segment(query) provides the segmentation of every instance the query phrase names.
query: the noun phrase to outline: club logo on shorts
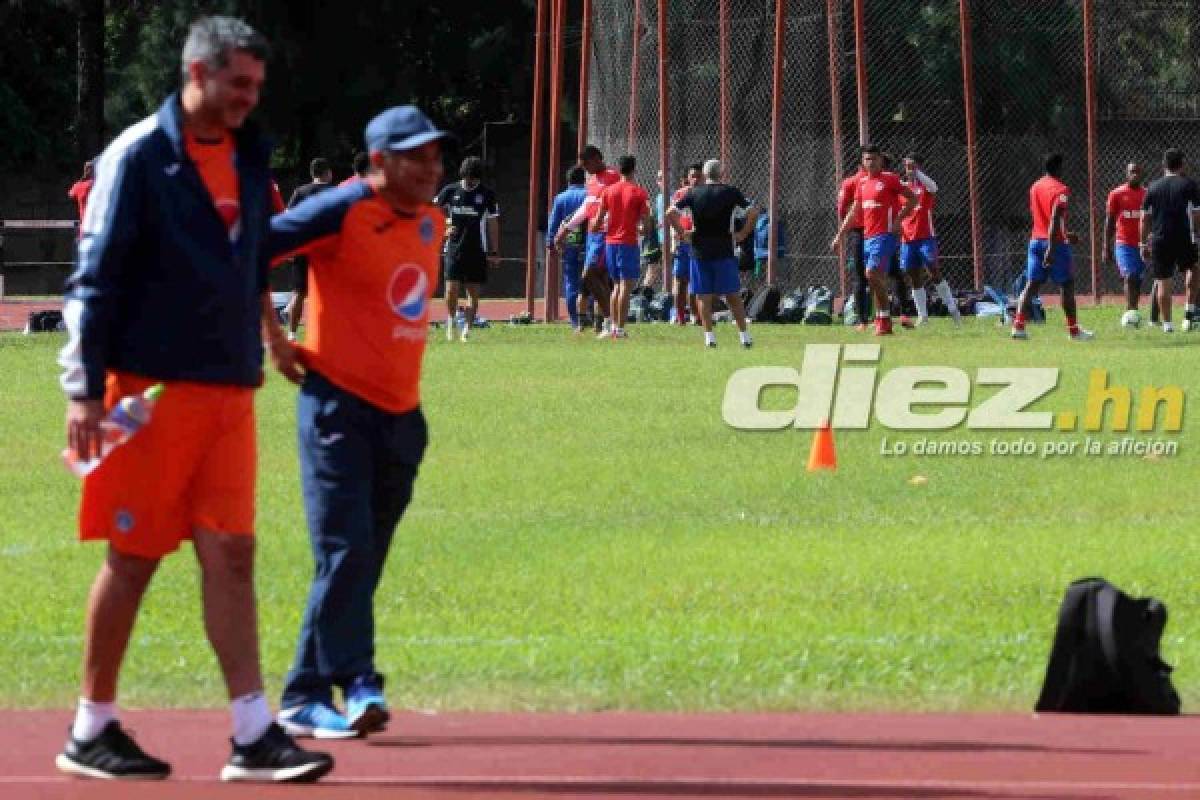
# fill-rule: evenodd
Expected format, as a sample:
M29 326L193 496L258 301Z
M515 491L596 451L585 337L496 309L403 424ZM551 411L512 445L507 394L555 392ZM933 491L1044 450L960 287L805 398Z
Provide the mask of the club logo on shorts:
M433 241L434 233L434 224L432 219L428 216L424 216L419 226L419 235L423 244L428 245ZM451 223L447 218L447 227Z
M424 318L427 303L426 296L428 288L428 280L423 270L415 264L407 263L396 268L389 283L388 294L388 303L393 312L402 319L412 322L420 321Z
M130 533L134 527L135 521L133 514L125 509L118 509L115 514L114 521L116 529L119 533L126 534Z

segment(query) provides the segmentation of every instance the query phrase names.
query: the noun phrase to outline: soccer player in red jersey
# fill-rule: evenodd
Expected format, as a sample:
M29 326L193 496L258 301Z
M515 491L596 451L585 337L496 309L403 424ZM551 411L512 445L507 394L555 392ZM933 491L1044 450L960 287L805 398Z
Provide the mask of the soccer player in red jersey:
M865 260L863 250L863 233L861 212L855 218L847 232L842 246L845 252L845 266L855 277L854 300L859 322L856 326L857 330L862 331L866 329L867 310L870 304L869 285L865 270ZM836 209L839 224L845 218L853 203L856 189L859 181L866 173L860 165L855 173L846 178L842 183L837 194Z
M299 356L305 372L297 406L302 486L315 569L294 661L284 686L279 722L293 734L336 737L380 731L389 719L382 676L376 671L374 599L395 530L408 506L427 441L427 429L420 403L420 378L433 293L438 281L445 215L431 202L443 176L441 141L446 137L416 106L400 106L377 115L366 127L365 138L373 169L362 181L323 193L272 219L268 251L275 258L302 251L310 257L312 322ZM335 688L343 691L345 714L333 707Z
M1067 231L1067 213L1070 190L1060 179L1064 157L1058 152L1044 157L1044 175L1031 186L1029 194L1033 227L1029 245L1026 276L1027 282L1021 294L1011 333L1013 339L1027 339L1026 322L1033 298L1037 296L1043 283L1050 279L1060 286L1069 337L1076 341L1085 341L1094 338L1093 332L1078 327L1076 316L1077 312L1072 270L1071 244L1077 242L1077 237Z
M862 149L862 165L865 174L859 179L854 199L830 245L832 251L842 245L847 230L854 225L860 211L864 230L865 269L871 288L876 310L875 335L889 335L893 332L887 292L886 275L898 245L901 220L915 208L916 198L912 191L902 184L898 176L882 169L883 161L879 148L873 145L865 145ZM897 197L903 197L905 201L897 215Z
M696 295L690 290L692 267L694 257L691 244L675 234L672 228L668 235L672 235L673 249L673 294L675 313L674 325L687 325L687 313L690 307L693 318L700 324ZM672 207L690 190L703 185L703 164L693 163L688 168L680 187L674 193L669 200ZM691 232L695 227L690 209L681 213L679 223L685 233ZM663 220L665 225L666 213L669 208L663 210Z
M1121 319L1121 325L1127 327L1137 327L1139 323L1138 307L1145 264L1140 252L1140 228L1143 205L1147 191L1143 185L1143 171L1141 165L1131 161L1126 168L1126 182L1110 191L1107 199L1105 225L1102 246L1104 263L1109 266L1115 261L1124 283L1126 304L1127 308Z
M79 235L82 236L82 222L85 216L87 200L94 183L93 176L93 160L88 160L84 165L80 180L74 183L67 192L68 196L76 202L80 224Z
M961 324L961 318L950 287L943 276L938 263L938 245L933 218L933 212L939 187L922 169L921 158L915 153L909 153L904 160L906 184L917 197L917 207L902 223L901 267L909 282L918 314L917 325L924 325L928 320L928 305L926 293L926 271L956 324Z
M604 233L606 246L605 259L608 271L614 283L610 304L612 309L612 339L625 338L624 322L627 317L631 290L640 273L640 252L638 246L639 231L650 231L654 223L647 191L632 180L637 165L634 155L624 155L617 161L621 178L618 182L608 187L601 193L598 211L589 228L592 233Z

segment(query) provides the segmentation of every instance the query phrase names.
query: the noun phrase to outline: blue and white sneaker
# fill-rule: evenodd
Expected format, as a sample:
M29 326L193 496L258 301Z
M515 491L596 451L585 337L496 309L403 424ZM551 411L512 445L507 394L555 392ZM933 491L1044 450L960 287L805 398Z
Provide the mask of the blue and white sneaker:
M294 737L309 737L319 739L343 739L359 737L360 733L348 722L347 718L328 705L314 702L281 710L276 720L286 733Z
M361 734L376 733L384 730L390 718L383 692L383 676L375 673L358 676L345 690L346 718L350 727Z

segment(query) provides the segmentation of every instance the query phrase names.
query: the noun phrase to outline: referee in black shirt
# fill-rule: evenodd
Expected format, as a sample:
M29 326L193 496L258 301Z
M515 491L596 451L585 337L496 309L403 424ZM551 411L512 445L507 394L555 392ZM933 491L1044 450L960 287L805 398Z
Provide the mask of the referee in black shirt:
M1200 221L1200 188L1195 181L1184 175L1184 154L1180 149L1172 148L1163 153L1164 176L1150 185L1144 201L1141 234L1143 254L1148 253L1155 272L1157 301L1161 312L1162 328L1165 333L1173 332L1171 312L1172 279L1176 271L1186 274L1186 311L1183 326L1184 331L1200 328L1200 318L1197 314L1197 304L1200 300L1200 283L1197 279L1197 253L1195 230Z

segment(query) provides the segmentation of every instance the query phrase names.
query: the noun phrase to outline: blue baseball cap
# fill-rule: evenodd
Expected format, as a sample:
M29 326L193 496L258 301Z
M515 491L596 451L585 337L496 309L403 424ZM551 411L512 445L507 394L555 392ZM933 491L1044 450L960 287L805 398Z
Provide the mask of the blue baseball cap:
M413 149L435 140L452 138L452 134L437 129L429 118L414 105L404 105L388 109L379 114L368 123L365 130L365 142L369 152L404 151Z

